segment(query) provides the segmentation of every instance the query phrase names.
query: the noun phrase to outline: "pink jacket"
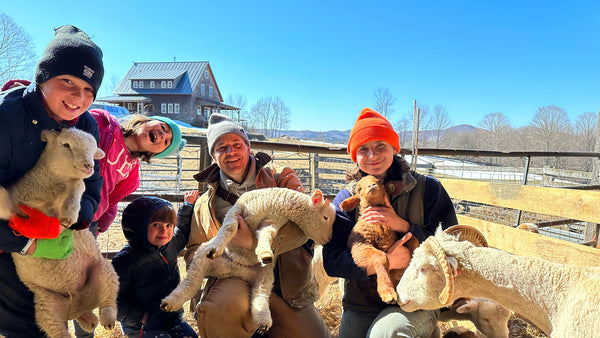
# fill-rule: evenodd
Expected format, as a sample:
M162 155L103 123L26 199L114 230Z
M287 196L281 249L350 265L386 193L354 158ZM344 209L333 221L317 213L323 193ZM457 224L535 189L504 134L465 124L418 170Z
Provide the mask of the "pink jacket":
M104 180L101 192L101 200L97 211L94 215L93 220L98 222L98 233L106 231L116 217L118 208L118 202L136 190L140 186L139 169L139 160L132 157L125 144L121 128L116 118L106 111L99 109L93 109L89 111L95 119L98 125L100 140L99 146L105 153L105 157L99 161L101 174Z

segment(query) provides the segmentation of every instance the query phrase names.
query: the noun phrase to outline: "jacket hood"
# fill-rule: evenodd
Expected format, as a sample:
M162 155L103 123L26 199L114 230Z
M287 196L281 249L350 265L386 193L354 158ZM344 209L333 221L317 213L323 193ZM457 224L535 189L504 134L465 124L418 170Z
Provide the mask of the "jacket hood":
M136 199L127 205L122 214L122 228L124 235L131 246L152 246L148 240L148 227L151 216L161 207L168 205L172 205L167 201L160 198L148 196L143 196Z

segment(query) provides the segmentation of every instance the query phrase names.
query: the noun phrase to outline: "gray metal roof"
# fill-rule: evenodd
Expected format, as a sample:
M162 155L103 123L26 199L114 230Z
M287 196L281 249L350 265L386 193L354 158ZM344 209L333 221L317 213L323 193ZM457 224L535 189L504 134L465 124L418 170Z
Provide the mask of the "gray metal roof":
M130 96L112 96L95 98L97 99L94 101L103 102L145 102L149 101L149 98L145 96L134 96L128 95Z
M131 79L134 80L170 80L168 79L174 80L185 73L187 71L183 69L172 69L170 70L157 70L159 71L142 70L132 75Z
M180 94L191 95L194 89L199 82L204 72L209 66L208 61L197 61L195 62L135 62L113 92L114 94L119 95L170 94ZM176 74L184 72L174 88L131 88L131 79L141 79L137 74Z

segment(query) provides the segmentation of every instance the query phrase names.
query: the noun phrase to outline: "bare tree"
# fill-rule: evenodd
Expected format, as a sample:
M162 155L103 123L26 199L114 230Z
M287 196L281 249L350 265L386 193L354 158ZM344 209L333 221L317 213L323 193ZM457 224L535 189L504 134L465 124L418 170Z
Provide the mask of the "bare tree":
M579 150L586 151L594 151L595 149L597 140L596 139L598 124L598 117L595 113L591 112L585 112L580 114L575 122L575 129L576 135L580 142L575 142L583 147ZM591 171L593 168L593 161L597 161L599 159L586 158L583 165L583 169L586 171Z
M267 96L258 100L256 104L252 106L250 113L250 125L255 128L261 130L266 137L273 138L278 137L282 131L288 127L289 123L290 112L288 108L280 97L275 97Z
M544 151L557 151L566 150L569 144L567 141L572 131L571 122L565 110L555 105L539 107L532 121L532 132L534 148ZM545 162L546 166L551 163L551 159L547 158ZM558 160L557 158L554 165L558 165Z
M16 79L20 78L31 79L33 74L36 58L32 41L31 36L23 30L23 28L16 24L12 18L1 12L0 13L0 83L4 83L11 79Z
M101 90L102 96L111 96L116 88L120 82L120 79L118 75L113 73L112 75L111 73L110 81L108 82L106 81L106 77L101 86Z
M406 113L401 119L396 122L395 127L396 132L399 134L400 144L400 148L410 147L412 128L412 114Z
M448 114L444 106L439 104L434 107L433 113L431 116L431 124L433 128L434 136L435 147L438 148L440 147L440 144L443 138L446 134L448 129L452 124Z
M507 138L512 128L510 121L502 112L495 112L494 113L490 113L484 116L482 120L480 121L479 126L485 130L483 133L483 142L486 146L487 150L505 150Z
M396 99L388 88L383 88L379 87L374 91L375 101L375 110L387 118L394 112L392 106Z
M247 114L246 108L247 104L247 100L245 96L241 94L237 94L233 95L230 94L225 102L230 105L241 109L237 111L232 111L236 116L232 116L232 118L237 118L236 120L239 122L247 117L248 112Z

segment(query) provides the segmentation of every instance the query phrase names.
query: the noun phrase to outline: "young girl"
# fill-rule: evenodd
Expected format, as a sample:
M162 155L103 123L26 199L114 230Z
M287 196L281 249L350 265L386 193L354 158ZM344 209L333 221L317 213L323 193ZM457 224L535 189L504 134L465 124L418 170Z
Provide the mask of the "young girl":
M182 319L183 309L176 312L163 312L159 307L162 299L175 289L180 280L177 262L178 253L186 246L190 231L189 225L175 227L178 218L191 216L182 214L182 212L191 213L192 208L184 208L177 217L173 207L168 201L155 197L144 196L136 199L125 208L122 217L122 228L128 243L113 259L112 263L119 277L118 316L124 334L130 337L197 337L196 332Z
M163 158L182 149L186 142L181 136L181 132L178 126L171 119L160 116L153 116L149 117L133 114L128 121L121 126L113 115L104 110L93 109L89 111L97 122L100 135L100 147L106 154L104 158L99 161L101 173L104 179L99 207L93 218L93 223L90 227L91 231L101 233L107 230L112 223L116 216L119 202L138 188L140 184L139 171L139 158L149 163L151 158Z
M323 259L324 267L328 275L345 279L342 320L339 332L339 338L356 337L429 337L436 324L439 311L417 311L410 313L405 312L395 304L384 304L377 294L374 271L366 271L355 264L347 244L348 237L356 222L356 212L342 212L339 207L342 201L354 194L354 188L358 180L365 175L373 175L383 180L386 185L395 181L403 184L389 184L397 189L390 194L390 203L384 207L371 207L366 209L362 218L368 221L382 222L399 234L399 240L386 252L392 269L406 268L411 260L410 252L403 245L412 235L422 242L441 225L444 229L458 223L451 200L440 182L433 178L424 176L409 170L409 166L403 157L395 155L400 151L398 135L385 117L366 107L360 113L351 131L348 143L348 151L357 167L345 175L351 183L336 196L333 203L338 211L334 225L332 239L323 249Z

